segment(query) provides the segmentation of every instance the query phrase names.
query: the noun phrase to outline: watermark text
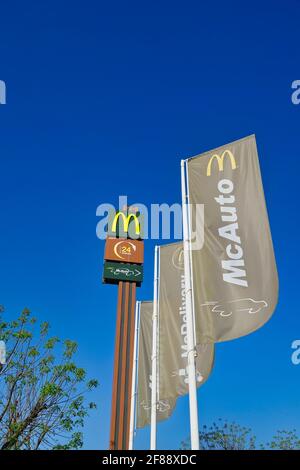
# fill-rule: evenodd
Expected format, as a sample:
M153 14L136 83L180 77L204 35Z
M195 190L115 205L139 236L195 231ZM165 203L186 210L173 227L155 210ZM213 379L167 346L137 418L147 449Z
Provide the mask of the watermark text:
M6 85L4 81L2 80L0 80L0 105L2 105L6 104Z

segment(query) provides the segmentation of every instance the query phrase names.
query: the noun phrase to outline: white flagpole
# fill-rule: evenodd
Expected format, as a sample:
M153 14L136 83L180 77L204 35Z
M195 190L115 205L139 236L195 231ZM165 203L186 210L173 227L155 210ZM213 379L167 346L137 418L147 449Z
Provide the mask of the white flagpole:
M134 347L134 358L132 374L132 386L131 399L130 422L129 447L129 450L133 450L135 419L136 402L137 394L137 379L138 357L138 341L139 329L140 307L140 302L138 301L136 302L135 317L135 324Z
M199 436L198 415L197 394L196 377L195 358L194 325L193 315L192 292L190 257L190 250L187 205L186 183L185 172L185 163L183 159L181 162L181 178L182 200L183 222L184 257L185 291L186 289L186 314L187 336L188 358L188 373L189 395L190 426L191 446L191 450L199 450Z
M157 410L157 343L158 311L158 246L155 246L154 269L154 285L153 308L153 326L152 349L152 369L151 392L151 421L150 444L150 450L156 450L156 424L157 418L156 414Z

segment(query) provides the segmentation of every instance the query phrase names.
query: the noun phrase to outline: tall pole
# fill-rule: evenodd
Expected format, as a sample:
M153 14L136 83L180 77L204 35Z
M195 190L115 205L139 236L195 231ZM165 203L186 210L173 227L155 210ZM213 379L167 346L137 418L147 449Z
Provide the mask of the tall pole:
M137 379L138 357L138 343L139 329L140 307L140 302L138 301L136 302L135 319L135 324L134 347L134 359L132 373L132 382L131 399L130 422L129 445L129 450L133 450L134 435L135 417L136 404L137 392Z
M134 334L135 324L134 320L136 289L136 284L133 282L119 282L118 295L117 322L115 348L115 354L113 386L111 424L110 441L110 450L126 450L129 446L130 418L131 402L132 380L134 340Z
M154 269L154 285L153 308L153 319L152 326L153 324L152 341L152 368L151 391L151 420L150 443L150 449L155 451L156 447L156 442L157 408L157 340L158 318L158 246L155 246Z
M199 437L198 414L197 396L196 373L195 361L196 353L195 349L194 330L193 308L192 297L192 286L191 277L190 254L189 232L188 221L188 213L185 170L185 163L183 159L181 162L181 178L182 200L183 222L184 259L185 288L186 292L186 323L187 327L188 369L189 400L190 426L191 446L192 450L199 450Z
M131 419L134 419L134 397L132 393L135 389L134 354L136 331L135 317L136 301L136 287L140 286L143 279L144 243L141 237L143 230L137 210L127 206L116 213L113 209L109 215L104 255L103 275L102 279L105 284L118 284L118 299L116 333L114 364L110 437L110 450L128 450L133 444L131 433L132 429Z

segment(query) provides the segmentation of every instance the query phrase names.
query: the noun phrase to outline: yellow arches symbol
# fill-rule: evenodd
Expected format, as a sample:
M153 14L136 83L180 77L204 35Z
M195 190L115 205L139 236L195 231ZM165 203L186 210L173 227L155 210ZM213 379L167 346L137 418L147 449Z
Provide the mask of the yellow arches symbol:
M130 214L126 215L122 212L121 211L115 214L112 226L112 232L116 232L118 220L121 216L122 220L123 220L124 232L128 232L128 230L131 219L133 219L135 223L135 230L136 234L140 235L140 224L138 218L135 214Z
M234 156L230 150L225 150L221 155L221 156L217 154L212 155L208 163L207 168L207 176L211 176L211 170L212 164L214 160L217 160L218 167L219 171L223 171L224 169L224 161L225 157L228 157L230 161L232 170L237 168L236 161Z

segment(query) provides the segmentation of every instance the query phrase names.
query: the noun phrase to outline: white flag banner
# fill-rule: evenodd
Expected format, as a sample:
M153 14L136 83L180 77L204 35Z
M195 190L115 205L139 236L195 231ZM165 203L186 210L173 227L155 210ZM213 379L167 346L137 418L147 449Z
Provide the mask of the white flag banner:
M138 359L137 382L137 395L136 418L136 427L141 428L150 424L151 418L151 382L152 364L151 360L152 356L152 328L153 306L153 302L149 301L142 301L140 304L140 320L138 346ZM175 400L171 398L162 400L158 398L157 407L157 421L161 421L168 418L171 414L175 405Z
M159 278L158 311L159 330L158 365L158 385L160 398L171 397L176 398L189 392L188 385L187 357L188 353L187 342L186 307L186 295L184 269L184 265L183 242L178 242L159 247ZM204 384L211 372L214 360L214 344L198 344L196 350L196 380L198 386Z
M194 207L199 204L204 204L204 246L200 249L194 246L191 239L192 280L197 339L199 343L226 341L246 335L256 330L266 323L272 315L276 307L278 295L278 282L276 266L258 159L255 136L248 137L189 159L186 164L189 199L190 205Z

